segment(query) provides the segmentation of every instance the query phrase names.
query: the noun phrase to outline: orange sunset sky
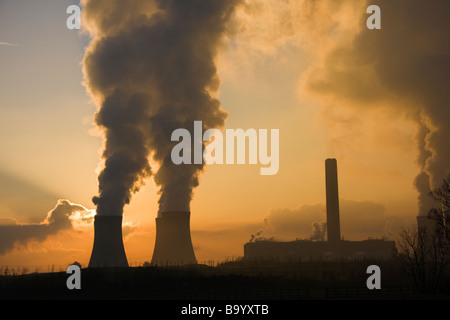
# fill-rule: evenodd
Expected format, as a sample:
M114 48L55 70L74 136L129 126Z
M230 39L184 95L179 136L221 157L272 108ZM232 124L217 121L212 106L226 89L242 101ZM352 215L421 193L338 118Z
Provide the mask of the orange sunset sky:
M415 185L416 177L423 172L430 177L430 187L437 186L450 171L449 161L441 161L450 152L438 143L450 137L439 121L448 121L448 77L450 50L448 43L448 2L416 0L405 1L303 0L246 0L236 7L215 59L220 86L215 94L228 114L224 128L280 129L279 172L272 176L260 175L260 165L208 165L201 174L191 202L191 235L198 262L219 261L243 255L243 246L253 234L283 240L310 237L313 223L325 222L325 158L336 158L338 165L342 236L347 240L361 240L369 237L394 239L401 228L415 223L419 210L418 200L421 194ZM86 87L83 57L95 33L100 16L92 14L85 19L84 5L90 1L22 0L0 0L0 233L0 266L45 267L52 265L65 267L76 260L84 267L88 264L94 238L92 218L95 208L91 198L99 193L97 177L102 167L103 134L93 121L98 105ZM158 209L158 187L151 176L124 209L124 244L129 264L135 266L151 260L155 237L155 219ZM367 6L372 3L381 5L382 30L370 30L366 28ZM82 30L68 30L66 9L71 3L82 7ZM70 212L69 224L47 216L59 202ZM118 1L98 1L104 15L112 14L109 6ZM26 227L40 225L33 233ZM152 169L159 164L150 158Z

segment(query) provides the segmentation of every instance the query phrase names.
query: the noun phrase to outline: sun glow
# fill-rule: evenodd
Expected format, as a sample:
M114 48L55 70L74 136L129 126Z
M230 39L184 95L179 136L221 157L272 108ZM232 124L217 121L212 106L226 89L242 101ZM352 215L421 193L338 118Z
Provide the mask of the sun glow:
M79 229L91 227L93 222L94 217L96 214L96 210L94 209L86 209L85 211L79 210L76 211L71 214L69 218L72 223L72 224L75 229Z

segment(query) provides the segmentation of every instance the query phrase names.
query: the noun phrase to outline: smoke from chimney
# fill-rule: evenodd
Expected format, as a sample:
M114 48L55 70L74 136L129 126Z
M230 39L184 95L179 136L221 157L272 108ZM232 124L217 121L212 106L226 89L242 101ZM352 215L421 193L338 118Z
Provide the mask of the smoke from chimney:
M355 135L352 131L359 123L353 119L361 119L366 112L377 110L389 113L389 117L403 117L413 122L417 129L416 137L418 173L414 183L419 194L418 199L419 215L426 215L430 208L428 193L440 185L442 181L450 172L450 149L448 145L450 134L450 110L449 106L450 96L448 75L450 74L450 43L448 39L450 2L446 0L435 0L432 6L421 0L399 1L379 0L367 1L343 1L322 0L314 2L322 11L316 10L321 17L310 21L320 23L316 29L321 30L320 25L328 26L321 38L314 34L315 38L309 39L310 43L326 43L327 46L311 46L310 55L319 58L303 73L302 83L304 91L318 97L324 107L323 114L332 124L326 123L334 134L342 123L351 134L332 138L332 142L342 153L342 145L355 145L346 138L355 139ZM366 28L367 15L365 11L369 4L378 5L381 9L382 26L380 30L370 30ZM302 9L306 9L311 1L302 1ZM335 14L343 11L347 14ZM335 36L329 37L331 31Z
M103 154L104 165L99 177L99 194L92 199L97 206L97 214L121 216L125 205L129 203L133 193L139 190L147 178L154 174L154 180L160 188L159 213L166 211L189 211L193 190L199 183L198 176L204 165L174 165L169 154L175 143L171 141L171 133L178 128L184 128L192 132L194 120L201 120L205 129L223 127L227 114L215 96L220 84L214 59L227 31L227 23L239 0L198 1L157 0L153 1L136 0L130 1L83 0L83 24L91 34L92 40L86 52L83 62L83 69L87 88L100 108L95 116L95 123L103 130L105 139ZM151 155L160 166L156 173L152 173L148 160Z
M309 239L315 241L325 241L325 237L327 228L327 223L322 221L321 222L315 221L311 224L312 230L311 234L309 238Z

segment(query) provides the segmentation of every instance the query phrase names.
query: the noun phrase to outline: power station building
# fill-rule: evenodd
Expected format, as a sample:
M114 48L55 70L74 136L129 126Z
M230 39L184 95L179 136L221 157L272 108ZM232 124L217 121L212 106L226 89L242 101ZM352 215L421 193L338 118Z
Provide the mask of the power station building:
M287 259L291 258L310 259L360 258L367 258L371 257L380 258L390 258L395 251L395 242L378 239L372 239L360 241L347 241L341 239L340 226L339 200L337 170L337 163L336 159L326 159L325 163L326 201L327 233L327 241L298 240L287 242L281 242L269 240L257 240L253 242L249 242L244 245L244 259Z

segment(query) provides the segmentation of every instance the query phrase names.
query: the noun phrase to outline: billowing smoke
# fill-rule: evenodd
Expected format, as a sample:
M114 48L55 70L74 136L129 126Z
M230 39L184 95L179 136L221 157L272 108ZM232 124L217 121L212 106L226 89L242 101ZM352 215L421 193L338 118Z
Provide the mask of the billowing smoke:
M448 30L450 30L450 20L447 13L450 9L450 2L443 0L433 1L431 6L423 1L401 1L380 1L383 8L386 32L372 38L361 39L361 46L370 45L366 50L374 50L372 60L377 68L377 73L383 83L397 95L409 97L410 102L414 101L420 113L420 117L418 121L418 162L422 171L416 180L416 185L420 193L420 214L426 214L430 208L426 206L426 200L422 198L432 189L440 185L450 171L450 150L449 146L450 132L449 120L450 116L450 43L448 39Z
M78 222L83 221L86 223L89 219L92 223L93 212L80 205L72 203L68 200L60 199L54 209L50 211L45 219L40 224L19 224L14 219L0 218L0 255L6 253L11 250L17 245L25 245L30 241L44 241L48 237L64 230L72 229L72 219L76 218Z
M289 1L267 0L245 0L247 5L240 15L244 21L238 44L244 49L237 56L247 63L257 58L261 54L269 55L282 54L286 48L296 47L308 60L308 66L300 76L299 97L303 102L314 96L321 107L320 118L329 143L329 153L340 159L354 156L349 151L356 146L361 145L371 152L377 149L382 150L389 162L389 147L399 152L405 141L398 133L410 138L410 132L404 129L406 123L416 127L416 161L419 171L414 184L419 193L419 214L426 214L430 206L428 192L441 184L450 171L450 149L448 143L450 132L448 121L450 117L449 99L450 43L448 39L450 2L446 0L427 1L419 0L362 0L307 0ZM369 5L378 5L381 10L381 30L370 30L365 26L369 14L365 13ZM356 154L362 155L361 147ZM397 132L387 128L398 128Z
M105 142L103 154L104 165L99 177L99 195L93 198L99 215L122 215L124 205L128 204L132 196L152 174L156 183L160 186L159 212L168 211L189 211L194 186L199 184L199 175L204 165L173 165L170 152L176 143L171 141L171 133L178 128L184 128L190 131L193 138L193 125L195 120L201 120L205 129L223 127L227 114L215 96L220 82L216 70L215 57L228 31L228 23L239 0L200 1L196 0L134 0L130 1L110 0L83 0L83 26L90 32L92 39L84 57L83 68L87 87L99 107L94 121L104 131ZM154 174L149 165L150 156L159 164L158 170Z
M429 2L421 0L379 0L367 2L362 5L377 4L381 9L381 30L368 30L365 23L368 16L364 10L354 11L353 17L348 13L332 30L340 36L329 37L328 46L321 52L311 52L319 57L315 63L305 74L303 81L305 91L315 93L321 101L329 118L348 114L362 120L369 110L382 110L390 115L385 120L390 121L389 117L405 117L417 125L417 163L420 171L414 183L419 193L419 214L426 214L430 208L428 192L441 184L450 171L450 127L449 123L450 115L450 43L448 39L450 1L440 0ZM344 28L348 21L357 21L359 29ZM335 1L337 7L349 6L347 1ZM361 6L361 1L353 6ZM384 127L380 122L380 131Z

